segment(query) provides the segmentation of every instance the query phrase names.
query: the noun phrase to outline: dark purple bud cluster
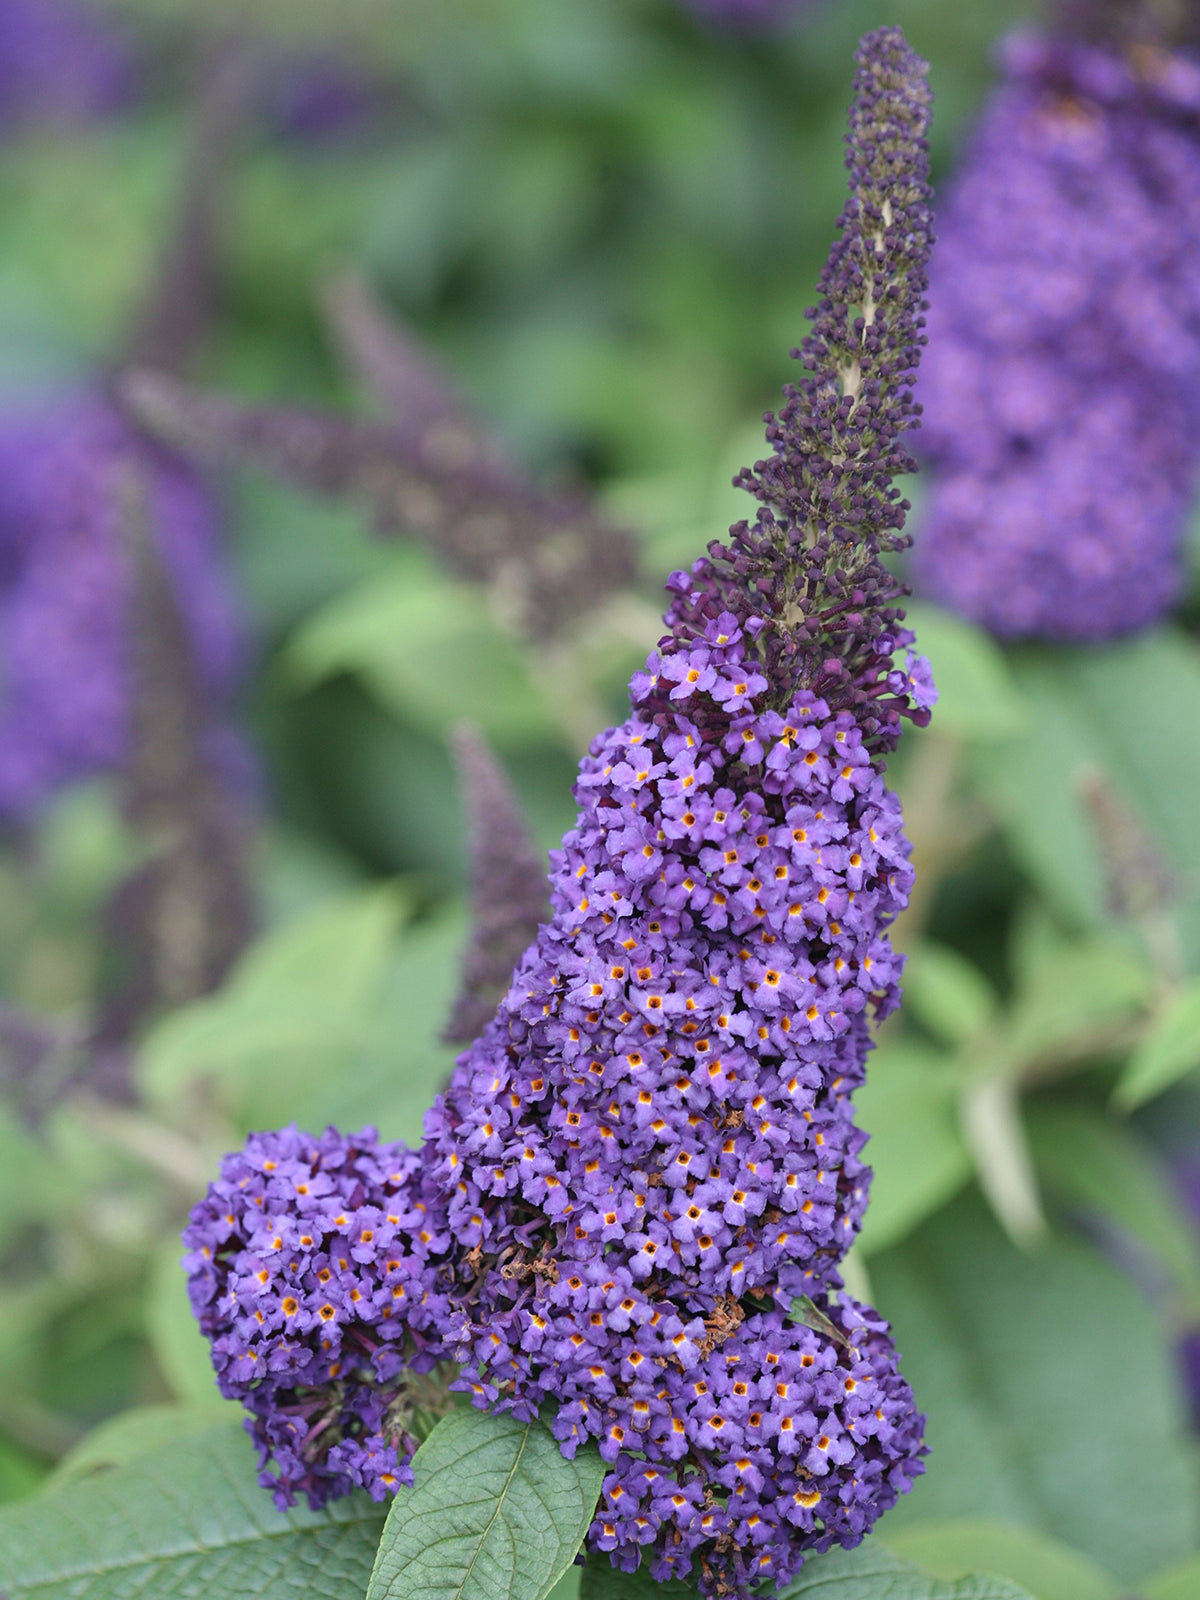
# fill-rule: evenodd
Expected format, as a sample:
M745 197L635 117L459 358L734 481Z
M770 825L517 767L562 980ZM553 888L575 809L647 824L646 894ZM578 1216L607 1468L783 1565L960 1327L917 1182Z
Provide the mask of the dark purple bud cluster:
M134 564L125 534L130 486L144 489L146 522L154 531L162 563L182 613L199 687L221 699L234 679L241 642L237 611L221 559L218 517L211 496L190 470L136 433L114 408L98 397L78 397L0 420L0 631L3 643L0 671L0 815L23 816L65 782L125 765L133 740L135 629L129 624L135 589Z
M903 437L918 422L912 391L923 338L926 272L931 242L926 136L930 103L924 64L911 52L898 30L884 28L861 47L847 144L850 196L840 221L841 234L820 277L811 333L797 352L810 376L784 390L788 401L778 416L767 417L767 439L775 452L736 479L762 503L755 522L734 527L728 545L713 544L689 577L679 577L667 623L677 637L704 636L706 624L725 610L755 621L755 645L779 707L801 686L821 695L834 709L851 709L873 749L894 745L904 714L923 724L929 713L894 686L892 658L913 636L897 626L904 616L891 604L905 591L879 558L910 543L902 529L907 506L891 480L916 468Z
M940 217L928 354L920 385L927 453L938 472L915 563L917 579L932 596L1002 635L1030 635L1063 640L1099 639L1150 623L1171 605L1183 583L1183 531L1197 475L1200 416L1200 61L1139 46L1124 54L1062 38L1019 36L1007 42L1003 78L976 134L958 183Z
M195 1209L184 1237L191 1304L210 1341L221 1392L246 1404L264 1469L262 1480L284 1509L303 1493L314 1507L361 1486L377 1500L412 1479L414 1376L433 1370L450 1306L434 1287L434 1264L450 1245L436 1198L426 1193L419 1156L398 1144L381 1144L373 1128L348 1138L329 1130L318 1139L291 1128L250 1137L245 1149L224 1159L220 1177Z
M855 1544L922 1469L922 1421L877 1314L839 1294L839 1267L862 1219L869 1179L851 1100L870 1048L869 1019L895 1008L901 963L887 937L912 883L898 800L886 790L878 751L895 743L902 712L923 721L936 696L925 663L908 655L881 553L899 546L902 512L885 479L903 457L926 242L923 66L888 28L863 41L850 158L854 194L807 356L816 373L771 425L775 456L750 476L765 510L689 578L675 576L669 636L632 682L630 719L596 739L577 780L578 821L551 859L552 914L520 961L508 993L428 1115L421 1158L388 1153L397 1186L358 1202L395 1216L388 1257L422 1295L388 1348L459 1361L457 1384L482 1408L547 1418L565 1453L593 1441L610 1467L587 1545L626 1571L694 1578L704 1596L745 1596L793 1577L808 1551ZM271 1371L292 1357L277 1298L284 1293L355 1341L354 1372L379 1403L332 1393L311 1332L304 1346L304 1425L364 1439L397 1478L407 1444L400 1422L376 1427L400 1365L361 1352L359 1328L385 1285L372 1253L354 1270L353 1227L325 1213L297 1242L300 1208L284 1187L254 1240L282 1240L279 1286L243 1225L247 1157L236 1157L189 1230L193 1291L228 1392L243 1392L281 1497L299 1488L318 1501L332 1486L307 1469L322 1447L290 1449ZM315 1260L348 1273L363 1297L353 1305L294 1294ZM328 1170L313 1140L305 1143L297 1177ZM353 1221L346 1176L329 1202Z

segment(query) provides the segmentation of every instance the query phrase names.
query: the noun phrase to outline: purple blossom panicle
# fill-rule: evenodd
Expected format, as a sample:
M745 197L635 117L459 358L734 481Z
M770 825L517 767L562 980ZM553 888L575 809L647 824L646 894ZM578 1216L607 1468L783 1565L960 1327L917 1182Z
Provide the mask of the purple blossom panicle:
M761 502L755 523L734 526L728 545L712 544L709 557L670 581L676 597L666 619L676 639L704 638L709 625L727 611L746 621L777 707L784 708L801 685L855 717L871 749L893 746L904 716L927 723L927 699L894 664L895 653L913 641L893 603L905 592L880 559L911 542L902 530L908 506L893 485L894 475L916 470L903 436L918 423L912 390L923 339L926 273L931 242L926 136L930 102L924 67L895 29L872 34L861 49L848 140L849 198L839 224L841 233L820 276L811 332L797 352L809 376L785 389L786 405L766 422L772 454L735 480Z
M0 816L24 816L65 782L123 765L130 750L133 631L127 622L134 588L133 565L125 542L123 493L133 473L146 480L147 517L161 541L161 557L175 590L192 645L199 682L208 692L227 692L237 664L239 637L236 609L220 560L216 511L207 491L191 471L134 432L114 408L98 397L77 397L0 421Z
M891 602L901 593L878 557L900 543L903 513L885 476L907 462L897 437L913 421L910 396L928 234L923 171L927 98L921 67L893 29L863 42L850 144L852 195L805 356L812 371L768 430L776 455L744 478L764 504L757 521L672 584L671 634L631 685L632 717L595 741L575 787L580 819L552 858L552 909L485 1034L465 1053L425 1124L449 1198L461 1323L450 1335L475 1403L530 1418L554 1398L553 1430L567 1451L592 1438L615 1468L590 1543L628 1571L644 1560L654 1577L695 1573L704 1595L747 1594L756 1582L789 1580L810 1549L855 1542L920 1469L920 1419L878 1326L869 1343L872 1380L888 1392L868 1439L838 1406L859 1382L848 1368L818 1393L798 1380L806 1354L838 1367L836 1340L783 1321L794 1299L837 1290L839 1264L861 1223L869 1178L850 1100L869 1048L868 1017L894 1008L900 967L886 934L912 883L899 806L873 753L896 742L902 712L924 719L934 694L924 662L894 665L894 650L910 641ZM772 1337L786 1366L764 1422L759 1386ZM836 1439L841 1473L813 1500ZM831 1319L874 1315L829 1303Z
M77 123L117 110L129 100L132 83L132 65L128 48L112 20L104 17L96 6L71 0L0 0L0 127L48 122Z
M1003 51L1005 79L987 110L939 224L929 351L921 381L926 451L938 473L913 570L931 596L1001 634L1068 640L1099 639L1152 622L1177 598L1183 580L1182 533L1196 478L1200 383L1200 63L1191 57L1140 48L1125 55L1064 38L1018 36Z
M903 510L888 477L906 466L927 239L924 67L894 29L862 42L850 141L851 194L804 356L811 371L768 425L773 457L742 477L762 509L670 588L669 634L631 685L631 717L595 740L577 781L578 822L551 857L551 918L539 928L485 1032L460 1056L448 1088L429 1112L420 1160L392 1147L394 1235L386 1246L414 1288L380 1369L378 1328L356 1362L353 1410L323 1364L341 1357L311 1320L303 1342L281 1327L281 1294L348 1340L378 1298L375 1240L356 1258L353 1229L332 1212L311 1223L302 1206L351 1207L353 1159L331 1131L327 1162L296 1133L260 1137L306 1144L248 1228L242 1221L264 1181L256 1153L232 1158L188 1233L220 1257L189 1256L193 1296L226 1389L250 1404L264 1455L312 1496L380 1479L361 1457L372 1449L398 1481L408 1446L388 1394L410 1342L418 1362L451 1355L475 1405L530 1419L544 1412L565 1454L593 1442L610 1468L587 1546L624 1570L693 1578L705 1597L747 1596L795 1576L808 1551L855 1544L923 1468L922 1422L881 1319L842 1295L838 1268L861 1223L870 1178L851 1100L870 1048L869 1020L895 1008L901 964L887 937L913 881L898 800L885 788L880 754L895 745L905 715L923 722L936 694L894 602L903 592L879 559L902 544ZM313 1262L343 1261L363 1299L350 1308L311 1283ZM292 1173L328 1172L335 1196L298 1202ZM318 1426L340 1440L316 1486L306 1475ZM370 1178L357 1203L377 1223Z
M251 1136L244 1150L225 1158L219 1178L194 1210L184 1236L190 1300L202 1330L210 1339L220 1391L251 1411L246 1425L260 1449L260 1480L283 1509L302 1493L313 1508L361 1486L378 1501L402 1483L411 1483L413 1375L431 1372L439 1356L438 1328L447 1322L447 1301L435 1288L433 1262L449 1243L436 1194L422 1180L420 1157L400 1144L381 1144L373 1128L346 1137L329 1128L319 1139L292 1128Z

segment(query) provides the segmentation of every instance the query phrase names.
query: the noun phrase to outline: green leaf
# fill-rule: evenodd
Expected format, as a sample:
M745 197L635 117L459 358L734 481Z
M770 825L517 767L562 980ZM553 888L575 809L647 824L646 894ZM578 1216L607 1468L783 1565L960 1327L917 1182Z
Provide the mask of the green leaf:
M1047 951L1040 963L1025 974L1002 1027L1000 1051L1013 1072L1035 1063L1081 1059L1111 1049L1113 1028L1137 1017L1153 996L1155 979L1150 969L1121 946L1101 940L1067 942Z
M901 1246L871 1260L876 1303L893 1324L904 1371L928 1420L928 1473L889 1515L889 1534L929 1521L968 1516L1023 1524L1063 1541L1128 1583L1153 1564L1181 1557L1195 1547L1198 1497L1196 1452L1186 1436L1171 1349L1143 1296L1125 1277L1082 1243L1054 1238L1025 1255L1008 1243L975 1196L965 1197L930 1221ZM1119 1515L1115 1513L1114 1484L1119 1486Z
M791 1321L803 1324L820 1333L834 1343L849 1349L850 1345L846 1336L815 1304L808 1296L797 1296L790 1304L788 1315Z
M60 1491L99 1472L125 1466L192 1434L214 1426L213 1407L159 1404L135 1407L109 1419L90 1431L57 1465L45 1485L47 1491ZM231 1403L223 1402L229 1410L233 1409Z
M21 1498L33 1492L45 1478L46 1470L44 1463L37 1460L7 1438L0 1435L0 1504Z
M1107 873L1096 828L1083 800L1081 781L1098 771L1157 846L1181 890L1177 916L1186 954L1194 967L1200 959L1200 833L1195 826L1193 797L1200 791L1200 658L1194 642L1174 628L1162 628L1095 649L1049 650L1027 647L1011 655L1016 682L1032 713L1014 738L972 748L972 772L1004 829L1014 854L1056 907L1077 926L1102 929L1108 920Z
M352 1070L313 1086L301 1108L310 1124L332 1122L345 1128L375 1123L386 1138L401 1138L413 1145L421 1140L424 1113L447 1080L459 1047L445 1044L440 1037L458 986L462 951L467 933L466 918L453 908L413 925L402 937L381 988L374 1014L365 1020L363 1046L354 1056Z
M933 1051L904 1043L884 1042L871 1057L866 1084L854 1094L858 1123L871 1134L866 1156L874 1170L870 1201L859 1240L859 1247L868 1255L896 1243L958 1191L971 1175L971 1159L962 1136L957 1113L958 1083L949 1060Z
M1137 1585L1137 1594L1145 1596L1145 1600L1195 1600L1200 1591L1200 1556L1194 1556L1168 1570L1159 1572Z
M1129 1128L1086 1106L1061 1102L1032 1101L1025 1112L1030 1140L1039 1171L1069 1204L1084 1206L1106 1217L1155 1256L1170 1275L1192 1318L1200 1319L1200 1250L1194 1225L1182 1209L1175 1192L1155 1153Z
M437 571L427 553L410 549L396 551L394 570L376 576L329 603L301 626L283 658L298 687L307 688L341 672L357 673L381 702L406 720L439 734L469 710L490 738L501 743L539 736L556 723L553 707L514 640L498 629L479 590Z
M680 1580L670 1580L659 1583L652 1579L647 1568L643 1567L633 1574L626 1574L613 1567L605 1555L592 1553L584 1566L579 1587L579 1600L699 1600L699 1592L694 1584Z
M891 1553L875 1537L853 1550L834 1549L825 1555L810 1558L798 1578L779 1592L778 1600L884 1600L1030 1600L1025 1591L1004 1577L967 1577L952 1583L940 1581Z
M971 1572L988 1572L1004 1576L1023 1586L1035 1600L1116 1600L1121 1589L1116 1580L1075 1551L1038 1530L1007 1523L967 1518L918 1526L894 1535L884 1530L889 1548L940 1578L953 1580Z
M256 1481L255 1453L250 1441L239 1426L225 1424L191 1435L187 1439L49 1495L0 1510L0 1584L9 1600L176 1600L201 1595L242 1600L340 1600L365 1591L383 1518L382 1510L360 1494L341 1500L320 1514L301 1509L281 1514Z
M141 1082L152 1101L175 1109L182 1090L199 1079L218 1085L229 1109L244 1126L270 1125L273 1115L300 1116L296 1085L338 1075L364 1037L364 1016L383 979L405 907L396 887L354 891L269 933L248 950L223 990L179 1009L154 1028L145 1043L140 1062Z
M904 971L904 997L906 1010L931 1033L945 1044L955 1046L967 1044L993 1020L998 1008L995 990L977 966L952 947L925 939L909 952Z
M582 1449L572 1462L563 1457L552 1435L543 1427L464 1408L444 1417L414 1457L415 1485L399 1492L387 1519L366 1600L517 1600L542 1600L570 1565L589 1527L607 1468L593 1448Z
M938 731L970 742L989 741L1010 736L1025 726L1028 712L1003 651L985 631L948 612L924 603L906 604L908 623L916 631L918 651L929 658L938 688L937 725Z
M1136 1048L1121 1076L1114 1095L1116 1102L1127 1110L1135 1108L1169 1087L1200 1064L1200 980L1194 980L1179 990L1165 1007L1152 1027Z

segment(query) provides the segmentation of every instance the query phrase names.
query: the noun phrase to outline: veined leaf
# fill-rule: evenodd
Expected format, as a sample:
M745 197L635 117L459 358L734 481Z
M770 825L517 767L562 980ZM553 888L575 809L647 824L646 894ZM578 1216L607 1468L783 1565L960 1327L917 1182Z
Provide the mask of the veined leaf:
M414 1457L415 1485L399 1492L387 1518L366 1600L543 1600L573 1560L591 1522L607 1467L593 1448L581 1450L572 1462L563 1457L552 1435L543 1427L464 1408L444 1417Z
M82 1483L0 1510L0 1587L9 1600L177 1600L203 1595L241 1600L341 1600L365 1591L384 1512L361 1494L336 1502L325 1512L276 1511L269 1494L257 1484L253 1446L239 1426L224 1423Z

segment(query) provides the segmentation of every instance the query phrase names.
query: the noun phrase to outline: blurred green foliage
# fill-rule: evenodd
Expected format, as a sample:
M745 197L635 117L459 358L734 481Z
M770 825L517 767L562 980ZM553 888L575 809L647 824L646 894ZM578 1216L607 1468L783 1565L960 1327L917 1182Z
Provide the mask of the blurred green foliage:
M305 498L249 472L226 481L231 554L258 645L242 708L261 755L264 816L252 863L262 931L219 991L157 1020L140 1043L135 1104L53 1093L36 1126L0 1105L0 1499L20 1499L43 1478L97 1524L141 1495L146 1537L182 1552L164 1474L180 1452L211 1494L233 1473L250 1525L273 1516L214 1388L175 1264L180 1222L224 1151L255 1126L375 1123L411 1140L453 1057L440 1041L466 928L462 815L443 739L458 718L477 720L500 750L538 839L549 847L569 824L579 722L620 715L626 676L654 642L660 580L746 511L729 477L762 449L758 416L779 390L841 202L840 142L854 39L871 25L897 20L932 62L938 171L945 172L986 86L989 41L1032 8L945 0L840 0L776 39L737 41L699 29L671 0L361 0L261 7L264 50L318 46L386 88L366 127L318 142L256 130L232 177L219 317L201 375L242 394L364 410L370 402L335 365L315 305L330 272L354 262L420 331L530 469L582 479L641 536L643 588L597 610L557 664L521 647L472 590L408 542L379 543L356 508ZM930 1416L930 1471L876 1537L941 1580L993 1570L1044 1600L1188 1600L1199 1591L1197 1464L1174 1340L1200 1321L1200 1241L1173 1188L1164 1152L1195 1139L1200 1038L1200 652L1181 624L1098 651L1004 650L964 622L922 603L911 608L943 696L931 729L910 735L893 764L918 867L917 895L898 936L910 956L905 1010L885 1027L859 1104L877 1177L853 1271L896 1327L907 1373ZM123 0L159 73L140 107L86 131L8 133L0 150L0 394L7 406L110 357L134 313L171 214L183 140L178 85L199 33L243 9L170 0ZM52 1091L105 969L100 906L139 852L103 782L68 793L0 855L0 993L64 1029ZM361 1594L382 1512L352 1507L324 1521L297 1512L277 1548ZM28 1507L7 1512L0 1538L41 1538Z

